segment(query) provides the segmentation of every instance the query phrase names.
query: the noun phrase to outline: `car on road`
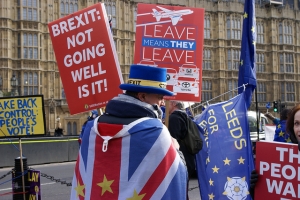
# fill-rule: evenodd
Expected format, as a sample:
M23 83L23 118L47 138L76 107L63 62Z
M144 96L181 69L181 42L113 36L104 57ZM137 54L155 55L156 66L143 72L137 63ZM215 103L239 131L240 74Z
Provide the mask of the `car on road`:
M250 136L252 142L255 142L259 140L265 140L266 136L265 135L265 128L266 124L269 124L267 117L264 114L260 113L259 128L259 136L257 133L257 119L256 112L254 111L248 111L247 114L249 126Z

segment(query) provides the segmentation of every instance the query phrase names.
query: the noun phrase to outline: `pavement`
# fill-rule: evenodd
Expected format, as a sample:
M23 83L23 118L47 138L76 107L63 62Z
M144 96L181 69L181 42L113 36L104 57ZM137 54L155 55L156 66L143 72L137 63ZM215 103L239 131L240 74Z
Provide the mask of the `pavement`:
M196 179L191 179L189 182L189 190L188 192L189 196L189 200L201 200L200 195L199 187L198 182L198 180Z

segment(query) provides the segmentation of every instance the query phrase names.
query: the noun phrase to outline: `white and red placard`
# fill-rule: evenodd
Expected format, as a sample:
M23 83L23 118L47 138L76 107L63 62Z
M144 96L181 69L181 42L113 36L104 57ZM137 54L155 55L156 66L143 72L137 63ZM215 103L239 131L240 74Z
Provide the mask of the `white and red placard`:
M105 8L104 3L99 3L59 19L48 24L48 26L52 41L57 63L67 100L69 108L71 114L79 113L98 108L104 107L111 98L122 92L119 86L123 81L122 75L119 64L116 51Z
M260 141L256 143L256 170L259 175L257 183L255 187L255 200L264 200L268 199L277 200L285 200L300 199L300 153L298 149L298 145L294 144L277 142L270 142Z
M135 49L134 64L140 64L151 65L159 67L167 68L167 89L176 94L171 97L165 97L168 99L195 102L201 102L202 76L202 59L203 45L204 23L204 9L200 8L196 8L173 6L166 5L144 4L139 3L137 13L136 34Z

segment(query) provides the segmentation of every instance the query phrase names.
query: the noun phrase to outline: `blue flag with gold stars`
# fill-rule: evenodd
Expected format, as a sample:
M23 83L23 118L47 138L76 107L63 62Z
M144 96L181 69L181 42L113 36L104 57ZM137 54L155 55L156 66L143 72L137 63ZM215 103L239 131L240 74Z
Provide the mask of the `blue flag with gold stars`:
M239 71L238 82L238 86L242 86L243 84L247 84L246 89L246 101L247 109L251 104L252 95L253 91L256 87L256 67L255 63L256 41L256 36L255 5L255 0L245 0L243 19L242 41L241 48L240 64ZM243 92L244 88L242 87L237 90L239 94Z
M200 188L201 200L217 200L222 199L241 200L252 199L249 192L250 188L249 179L250 181L250 174L254 167L251 143L249 132L249 128L247 116L247 108L245 102L245 91L243 93L225 102L209 105L201 115L195 117L195 122L205 130L205 134L201 135L203 141L205 142L201 151L196 155L198 179Z

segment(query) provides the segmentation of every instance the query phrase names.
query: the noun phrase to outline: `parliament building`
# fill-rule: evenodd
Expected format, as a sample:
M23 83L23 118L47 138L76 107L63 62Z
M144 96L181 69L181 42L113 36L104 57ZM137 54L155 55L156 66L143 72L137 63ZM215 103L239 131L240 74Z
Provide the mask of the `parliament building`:
M42 94L44 98L46 133L53 136L56 127L60 126L64 131L64 135L78 135L83 124L89 113L70 115L61 79L63 75L59 73L48 28L48 23L87 7L100 2L105 4L107 14L112 16L112 32L124 81L127 80L130 66L133 62L137 13L137 3L144 3L159 4L201 8L205 8L203 61L202 70L202 100L195 105L194 113L200 113L202 105L228 100L237 94L237 89L244 5L245 0L97 0L0 0L0 97L35 95ZM256 101L261 112L266 112L266 102L278 101L290 108L299 102L300 86L300 0L255 0L257 41L256 42L257 99L254 95L250 109L255 110Z

